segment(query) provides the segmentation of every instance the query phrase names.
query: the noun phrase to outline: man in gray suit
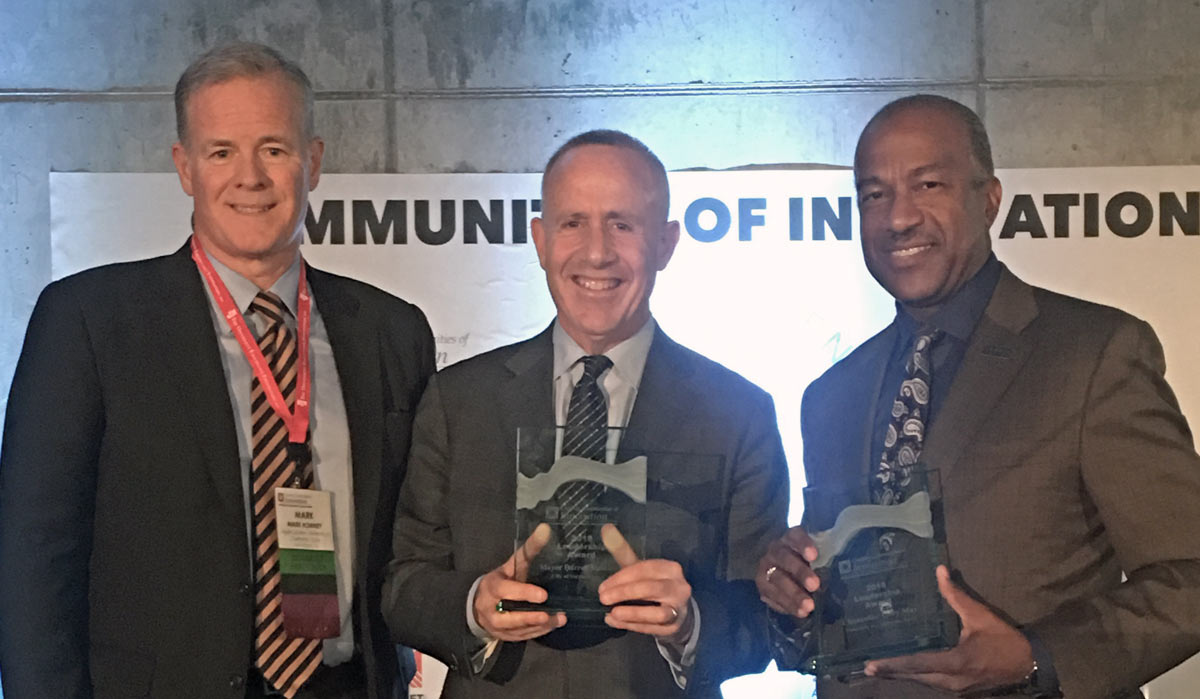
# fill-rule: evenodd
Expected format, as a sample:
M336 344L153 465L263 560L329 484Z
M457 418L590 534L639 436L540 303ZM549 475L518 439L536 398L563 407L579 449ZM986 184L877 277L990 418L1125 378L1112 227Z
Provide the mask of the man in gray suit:
M396 638L449 664L445 694L452 697L617 697L718 696L722 679L761 670L767 661L764 609L753 586L754 568L767 543L784 531L787 506L787 473L770 396L741 377L670 340L650 317L649 300L657 272L666 267L679 237L678 222L669 222L667 178L662 164L640 141L620 132L594 130L571 139L549 160L543 180L544 215L532 223L533 238L558 314L553 324L534 338L484 354L444 370L430 384L417 411L407 479L402 491L395 531L395 553L385 589L387 617ZM546 590L514 579L514 514L518 428L569 424L569 397L588 379L607 401L607 425L625 428L617 454L636 443L647 452L719 455L725 467L716 470L701 463L658 469L649 461L648 501L683 516L689 527L653 533L662 537L646 560L631 562L604 582L598 594L605 605L648 599L653 606L616 606L605 619L612 632L580 635L563 613L497 611L500 599L543 602Z
M867 268L898 303L895 322L817 379L804 393L802 424L808 485L857 491L864 502L891 490L905 467L888 456L895 416L923 414L903 436L927 466L941 474L946 541L954 574L938 569L938 589L962 621L962 635L954 649L869 662L860 684L818 679L819 697L945 697L957 692L1078 698L1139 697L1139 686L1200 650L1200 466L1188 426L1166 381L1163 350L1149 325L1123 312L1024 284L993 256L988 231L1002 201L985 130L972 110L945 98L919 94L890 103L871 119L860 138L854 163ZM813 595L823 592L809 565L818 553L804 527L795 527L771 546L756 575L762 597L796 627L778 649L794 661L811 655ZM928 399L919 409L897 391L911 380L924 382ZM927 361L907 361L924 339L932 342Z

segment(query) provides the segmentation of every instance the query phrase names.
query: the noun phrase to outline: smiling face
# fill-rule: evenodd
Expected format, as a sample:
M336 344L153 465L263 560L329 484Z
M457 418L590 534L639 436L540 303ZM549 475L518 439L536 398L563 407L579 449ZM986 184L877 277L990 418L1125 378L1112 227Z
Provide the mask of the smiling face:
M543 216L532 221L532 234L562 328L589 354L600 354L636 333L650 318L649 301L656 275L668 263L679 237L678 223L666 221L666 192L647 161L636 152L626 147L590 144L576 147L563 154L543 179Z
M861 221L861 239L866 264L873 277L915 317L926 319L983 266L991 248L988 231L997 214L1002 190L998 179L988 176L972 155L967 127L957 118L938 108L916 106L903 109L868 127L861 140L854 165Z
M286 270L298 253L308 194L318 183L324 144L304 131L304 106L300 91L277 73L251 77L239 77L199 88L187 99L188 120L186 143L175 143L172 154L184 191L194 198L193 230L204 249L235 271L255 281L273 282L269 275Z

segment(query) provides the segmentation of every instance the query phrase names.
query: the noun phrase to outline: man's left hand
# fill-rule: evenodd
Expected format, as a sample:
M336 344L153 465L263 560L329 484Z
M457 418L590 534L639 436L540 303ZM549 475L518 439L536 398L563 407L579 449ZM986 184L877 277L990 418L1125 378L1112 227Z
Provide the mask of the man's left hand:
M622 568L604 581L599 587L600 603L614 607L604 619L609 626L655 636L664 642L683 646L687 641L692 630L691 609L691 588L683 575L682 568L677 562L663 559L640 560L632 548L613 524L605 524L600 532L605 545ZM638 606L621 604L632 600L656 601L657 606Z
M937 570L938 587L943 597L961 619L962 630L957 646L949 650L923 653L868 662L864 673L873 677L910 680L952 692L959 693L1019 684L1028 676L1034 665L1031 646L1022 633L1007 623L982 604L972 598L952 582L947 567L939 566Z

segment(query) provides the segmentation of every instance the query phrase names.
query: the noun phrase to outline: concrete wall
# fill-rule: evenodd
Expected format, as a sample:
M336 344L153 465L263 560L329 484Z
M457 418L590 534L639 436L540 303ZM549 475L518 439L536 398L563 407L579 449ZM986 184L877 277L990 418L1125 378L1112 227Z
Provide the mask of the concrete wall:
M319 90L318 127L327 140L327 172L445 172L538 171L551 150L570 134L599 125L625 129L646 140L671 168L789 162L848 163L859 128L874 109L895 96L917 90L945 93L979 109L991 131L999 167L1200 164L1200 54L1194 48L1200 1L1175 0L315 0L0 0L0 286L0 416L29 311L50 273L48 171L169 171L173 121L169 90L188 60L218 41L240 37L275 44L306 67ZM1187 682L1153 692L1153 699L1195 696ZM163 234L184 239L183 228Z

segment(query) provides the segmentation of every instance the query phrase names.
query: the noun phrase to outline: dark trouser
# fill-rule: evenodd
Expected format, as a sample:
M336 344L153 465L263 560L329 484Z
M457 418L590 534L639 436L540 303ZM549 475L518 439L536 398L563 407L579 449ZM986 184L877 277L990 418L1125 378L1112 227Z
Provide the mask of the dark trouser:
M363 661L361 655L356 655L350 661L336 666L321 666L310 678L296 695L296 699L367 699L367 683ZM248 673L246 699L268 699L282 695L268 692L261 674L252 667Z

